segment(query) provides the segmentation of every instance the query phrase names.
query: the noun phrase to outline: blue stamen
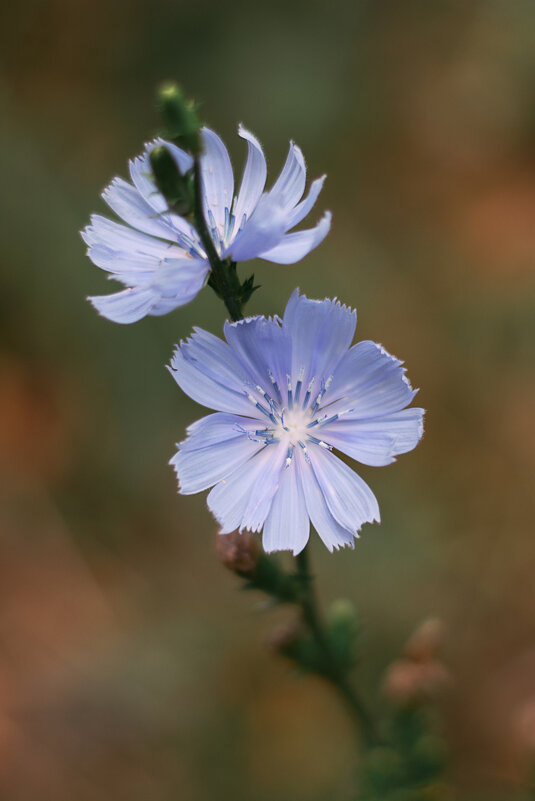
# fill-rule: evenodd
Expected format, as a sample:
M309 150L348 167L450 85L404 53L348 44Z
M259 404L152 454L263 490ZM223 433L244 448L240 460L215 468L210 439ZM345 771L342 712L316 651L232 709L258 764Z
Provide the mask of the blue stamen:
M328 418L320 420L321 425L326 425L332 422L333 422L339 418L339 414L335 414Z
M293 444L290 444L288 448L287 455L285 463L286 469L290 466L293 454L294 448Z
M279 386L273 374L269 368L268 371L268 375L273 386L275 390L278 402L282 405L282 397L281 395Z
M320 446L321 447L328 450L332 450L332 446L328 444L324 441L316 438L312 436L309 436L309 441Z
M310 463L310 459L306 445L300 440L298 440L298 443L304 453L306 463Z
M289 410L293 410L293 401L292 386L291 379L290 375L287 375L287 382L288 402L288 406Z
M306 408L307 405L311 395L311 391L315 380L314 376L309 383L308 385L306 394L303 402L302 409Z

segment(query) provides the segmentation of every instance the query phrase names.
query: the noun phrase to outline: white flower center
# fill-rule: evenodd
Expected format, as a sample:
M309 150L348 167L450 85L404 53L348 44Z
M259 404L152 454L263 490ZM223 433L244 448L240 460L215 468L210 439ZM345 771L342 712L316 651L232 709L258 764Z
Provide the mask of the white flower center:
M311 422L311 417L310 410L305 410L299 407L290 410L285 409L282 414L280 422L276 429L273 431L275 437L292 445L296 445L300 440L304 442L308 437L307 425Z
M309 461L307 445L312 444L331 450L331 446L321 438L321 430L323 426L333 422L348 413L351 409L335 412L329 411L327 407L322 407L323 398L332 381L332 377L319 381L313 377L306 387L303 383L304 369L300 371L295 386L288 374L287 385L284 395L272 372L268 369L268 375L272 386L268 392L259 385L254 388L255 395L250 389L246 389L246 396L256 409L255 418L260 411L260 419L264 418L265 426L249 432L238 426L238 430L253 440L269 445L282 443L287 449L286 467L290 466L297 445L304 452L305 460Z

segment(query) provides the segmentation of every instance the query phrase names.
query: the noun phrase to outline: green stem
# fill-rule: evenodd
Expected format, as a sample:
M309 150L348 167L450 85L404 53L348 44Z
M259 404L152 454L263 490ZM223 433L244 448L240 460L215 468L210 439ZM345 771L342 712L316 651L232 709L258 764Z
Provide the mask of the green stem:
M298 575L301 579L302 589L300 602L304 619L323 657L325 668L325 676L334 686L347 704L359 728L368 745L373 745L378 741L372 720L367 710L348 680L345 670L341 669L332 651L329 640L319 614L309 571L307 548L296 557ZM194 215L196 227L211 267L210 284L222 299L233 322L243 319L242 305L239 295L240 283L237 277L234 264L221 260L216 250L205 220L203 205L203 191L201 175L200 161L197 156L194 161Z
M312 577L309 569L308 548L305 548L296 558L298 576L300 577L302 586L301 606L304 620L319 649L323 656L325 667L325 676L333 685L346 703L360 731L368 746L377 745L378 739L372 719L368 711L349 681L345 670L341 669L333 652L323 623L319 611L312 583Z
M194 161L194 215L196 227L211 267L210 284L223 300L233 322L243 319L242 305L238 295L240 284L235 271L235 265L221 260L216 250L205 220L203 205L203 192L200 161L197 156Z

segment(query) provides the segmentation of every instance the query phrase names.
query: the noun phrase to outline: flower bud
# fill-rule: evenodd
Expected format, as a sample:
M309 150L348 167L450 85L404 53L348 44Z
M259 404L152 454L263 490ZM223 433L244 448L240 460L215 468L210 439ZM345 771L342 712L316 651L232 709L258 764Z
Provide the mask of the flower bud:
M437 660L430 660L423 662L419 662L403 658L392 663L386 672L383 682L383 692L389 700L401 706L425 703L434 699L449 685L451 680L450 673L444 665Z
M291 652L293 647L297 641L302 635L302 622L298 619L295 619L280 625L271 632L267 641L268 647L275 652L286 655Z
M178 85L173 83L163 85L158 94L160 112L165 125L165 137L172 140L196 156L201 152L200 124L195 109L194 102L186 99Z
M530 698L517 712L514 721L514 725L516 737L522 750L529 755L531 759L535 759L535 698Z
M434 734L426 733L419 738L414 745L412 751L412 759L420 775L432 777L436 776L442 772L446 765L447 754L444 741L439 737Z
M349 670L357 663L357 643L359 631L359 623L354 606L350 600L338 599L331 604L328 611L328 633L334 655L341 669Z
M355 607L351 601L344 599L337 599L331 603L328 613L329 619L332 625L344 627L345 628L356 627L358 623Z
M151 152L149 156L155 183L158 189L167 201L169 208L181 216L187 216L193 209L193 183L190 175L181 175L177 165L170 152L164 145L156 146Z
M250 578L254 576L258 562L259 556L259 548L258 544L252 535L245 533L240 535L237 531L230 534L219 535L216 541L217 552L220 560L224 566L244 577Z
M377 747L370 751L367 757L365 765L365 777L366 785L379 797L388 795L390 799L390 790L394 787L402 788L403 781L405 778L405 769L401 757L393 748L382 746Z
M441 620L437 618L429 618L422 623L416 630L410 638L404 648L404 655L411 660L419 662L424 662L433 659L437 656L442 642L444 630L444 626Z

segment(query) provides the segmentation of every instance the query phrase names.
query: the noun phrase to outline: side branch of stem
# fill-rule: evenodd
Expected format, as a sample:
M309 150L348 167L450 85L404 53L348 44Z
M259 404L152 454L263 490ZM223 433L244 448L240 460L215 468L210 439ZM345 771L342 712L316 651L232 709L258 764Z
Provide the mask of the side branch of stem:
M325 626L321 618L317 604L309 568L308 549L306 548L296 557L297 571L302 583L301 607L304 621L316 643L318 649L322 654L325 666L325 677L335 688L345 701L360 731L368 746L377 745L378 739L372 719L366 707L349 681L346 670L341 668L333 652Z

